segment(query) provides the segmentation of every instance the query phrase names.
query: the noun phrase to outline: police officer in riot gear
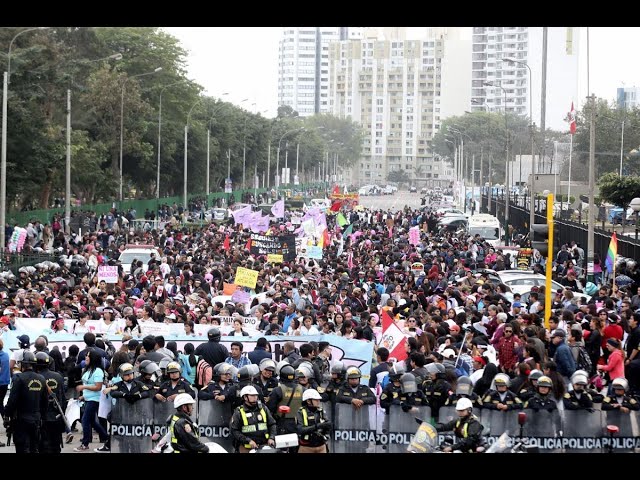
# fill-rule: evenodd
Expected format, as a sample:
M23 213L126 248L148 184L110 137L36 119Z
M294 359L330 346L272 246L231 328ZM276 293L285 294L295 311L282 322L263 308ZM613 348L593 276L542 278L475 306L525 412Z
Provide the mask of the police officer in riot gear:
M550 394L553 386L552 381L549 377L543 375L538 378L536 387L537 391L535 395L524 403L524 408L529 408L535 411L546 410L551 412L557 409L557 405Z
M199 438L198 427L190 418L193 412L194 398L186 393L179 393L173 401L176 411L171 417L169 429L171 433L171 443L174 453L209 453L209 447L202 443Z
M370 405L375 404L375 396L369 387L360 383L361 375L359 368L352 366L347 369L346 374L347 382L345 385L341 386L336 395L336 402L341 403L352 404L355 409L359 409L364 405Z
M149 398L151 394L150 388L139 380L134 378L134 368L132 364L128 363L120 364L119 371L121 381L116 383L104 391L110 393L113 398L122 398L130 404L133 404L138 401L145 398Z
M181 367L178 362L173 361L168 363L166 370L166 374L169 378L160 384L158 392L155 395L155 399L161 402L173 401L178 394L185 393L189 394L193 398L195 398L195 393L188 381L181 377Z
M142 383L148 387L150 391L154 394L159 390L159 384L158 380L160 376L161 372L160 368L156 363L149 360L145 360L140 363L139 368L139 376L137 379Z
M298 453L327 453L327 434L330 432L332 425L326 418L325 413L320 405L321 401L321 395L314 389L310 388L305 390L302 397L304 405L298 410L296 418L297 430L299 438L299 448Z
M493 410L508 411L521 408L522 402L515 394L508 389L508 385L510 380L508 375L502 373L495 376L494 380L495 388L497 389L488 391L483 400L483 407L489 410Z
M207 332L209 342L201 343L194 352L196 356L204 357L204 359L209 365L213 366L225 361L229 354L227 347L220 343L221 335L220 328L214 327Z
M223 362L216 365L213 370L212 380L208 383L206 387L199 391L198 396L198 400L215 400L224 403L231 403L235 398L234 382L232 381L233 376L236 372L236 368L230 364Z
M242 453L248 453L251 449L255 449L266 444L273 446L276 433L276 422L269 409L265 408L259 400L259 394L254 386L250 385L243 388L240 393L244 403L234 411L229 427L232 436L239 452Z
M532 398L536 394L537 390L537 382L539 378L543 376L543 372L539 370L535 369L529 373L528 379L517 394L520 399L523 403Z
M43 419L42 427L40 437L39 451L42 453L61 453L62 433L65 429L64 421L62 417L66 404L66 399L63 391L64 387L64 378L58 373L50 370L52 362L48 354L42 351L35 354L36 364L35 371L44 377L48 389L48 405L46 414Z
M343 362L337 361L332 365L330 372L331 378L326 386L320 386L317 390L321 395L323 401L328 401L335 404L336 400L336 395L339 388L345 384L345 380L346 368Z
M48 406L48 395L45 377L33 371L33 366L36 362L34 354L29 351L25 351L21 363L22 373L16 375L13 381L11 391L5 409L5 416L4 420L5 428L9 427L10 421L13 428L16 453L38 453L39 433L42 421L46 417Z
M613 394L604 398L602 405L602 411L618 410L623 413L640 410L640 405L635 398L632 397L627 394L629 386L627 380L623 378L617 378L612 381L611 386Z
M317 383L314 378L314 372L309 363L306 362L299 365L296 369L296 378L298 382L305 390L309 388L314 388L317 392Z
M259 365L260 375L256 376L253 381L253 385L260 388L263 393L263 401L266 403L270 394L279 384L279 383L275 374L276 370L276 364L271 358L264 358Z
M471 400L474 408L481 408L483 405L482 399L473 391L473 383L469 377L464 376L457 379L455 392L451 393L448 397L445 406L455 406L458 400L462 398L467 398Z
M445 365L438 363L431 363L425 366L430 378L423 382L423 388L428 399L429 404L431 407L432 416L438 419L440 407L444 405L452 388L451 384L446 380L445 373Z
M234 410L244 402L240 393L245 386L253 385L253 378L259 374L259 367L254 364L249 364L239 369L237 373L238 382L233 385L232 402L232 407ZM263 396L262 390L258 387L254 385L260 396L261 399Z
M296 414L302 405L302 395L304 388L299 383L295 381L295 370L290 364L286 364L281 367L279 374L281 382L279 386L274 389L268 399L267 406L278 422L278 432L282 434L297 432L295 421ZM283 406L289 407L289 411L285 413L281 413L278 408Z
M423 391L418 388L418 386L415 375L411 373L406 373L401 376L400 381L401 384L400 405L402 409L405 413L410 411L412 407L428 406L428 400Z
M588 383L584 388L584 392L588 393L592 399L593 403L602 403L605 396L596 389ZM570 389L574 388L573 385L574 381L577 376L583 376L589 379L589 373L584 370L576 370L571 376L570 381L571 379L571 387Z
M437 431L453 431L457 439L456 443L443 449L444 452L461 451L465 453L474 452L482 443L482 436L483 426L473 414L473 406L471 400L466 398L461 398L456 405L456 410L459 418L451 421L445 424L439 423L435 426Z
M386 414L389 414L389 407L392 405L400 405L400 395L402 392L401 378L406 371L406 368L404 362L395 362L388 374L390 381L384 388L380 396L380 407L384 409Z
M572 382L573 388L571 391L564 394L563 402L565 410L584 410L593 411L593 403L591 395L585 390L588 384L588 378L584 375L572 375Z

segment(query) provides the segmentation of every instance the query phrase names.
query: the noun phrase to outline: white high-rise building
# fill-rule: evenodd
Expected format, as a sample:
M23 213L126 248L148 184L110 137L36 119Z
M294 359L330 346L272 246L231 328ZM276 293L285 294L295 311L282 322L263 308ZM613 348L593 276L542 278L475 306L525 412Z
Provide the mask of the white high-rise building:
M395 170L404 170L412 183L427 186L448 186L453 174L451 164L431 152L429 144L444 118L441 114L443 60L447 55L446 35L433 35L429 38L409 40L403 28L384 28L377 33L368 29L362 40L337 42L330 45L330 80L329 85L331 110L334 115L358 122L365 131L361 157L349 172L344 172L343 182L358 184L386 184L389 173ZM457 107L451 102L451 110L463 115L465 106Z
M640 104L640 87L632 86L634 87L628 87L624 86L617 88L616 98L617 107L623 109L632 109L638 107Z
M472 39L472 60L471 111L488 111L497 112L504 111L504 93L500 86L506 90L506 111L529 117L532 114L533 121L539 128L541 123L541 113L543 31L543 27L474 27ZM548 27L547 44L546 91L546 128L562 131L569 130L565 119L573 101L577 108L581 100L579 96L579 59L580 29L572 27ZM527 64L531 70L531 76L526 65L504 61L508 58ZM485 82L492 82L495 86L484 86Z
M361 38L362 34L362 28L345 27L285 27L279 45L278 96L278 105L286 105L298 112L300 116L309 116L319 113L328 113L330 109L328 103L328 82L329 78L328 59L329 43L333 41Z

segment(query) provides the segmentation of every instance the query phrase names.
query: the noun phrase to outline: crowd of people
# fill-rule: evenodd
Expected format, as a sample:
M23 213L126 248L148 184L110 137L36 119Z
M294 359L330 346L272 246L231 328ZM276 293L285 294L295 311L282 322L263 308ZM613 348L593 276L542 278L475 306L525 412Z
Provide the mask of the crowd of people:
M100 398L107 393L131 402L149 396L160 402L173 402L176 408L173 448L182 451L194 450L196 433L187 420L191 403L184 395L232 403L235 412L230 424L239 452L270 442L276 430L296 432L307 451L326 451L326 433L331 427L319 411L320 400L349 403L355 408L378 402L383 409L428 405L437 420L439 409L467 398L472 408L590 409L599 402L603 409L638 410L637 396L640 392L640 312L640 282L636 268L627 268L632 282L624 288L601 285L590 299L578 278L580 253L576 244L564 246L553 277L566 288L550 292L534 288L526 303L503 284L493 283L485 269L514 269L515 259L476 237L437 230L437 216L432 206L394 211L362 209L347 215L352 225L350 235L329 214L322 260L302 257L276 264L248 249L250 232L233 222L196 228L168 224L165 229L142 232L128 242L157 245L163 257L137 263L113 285L98 280L92 269L48 265L0 279L0 324L4 333L15 328L16 318L51 318L49 336L68 331L64 320L73 320L72 334L82 335L87 346L68 349L65 359L55 347L49 350L46 338L24 339L9 361L15 377L4 418L17 418L15 442L20 451L49 451L65 432L67 441L74 432L61 426L55 440L38 439L22 424L37 421L34 411L40 408L41 421L56 408L48 398L39 403L21 401L36 394L16 381L37 366L59 373L68 392L60 400L81 397L85 402L79 451L89 450L92 429L96 429L103 444L97 451L110 451L105 417L98 414ZM114 264L125 244L123 233L112 230L107 223L96 232L60 239L61 255L82 257L87 265ZM374 344L375 357L369 381L362 383L360 369L347 368L330 358L330 335ZM195 324L210 325L208 342L185 345L183 352L161 336L145 335L145 323L183 323L185 335L193 337ZM256 317L259 340L254 352L243 353L244 326L239 320L230 333L235 337L230 352L220 342L219 316ZM386 348L378 345L382 315L389 315L406 336L406 359L394 362ZM255 289L247 289L250 302L218 301L226 284L233 284L237 267L258 271ZM326 341L284 346L282 365L269 350L269 336L300 336L324 334ZM270 225L270 236L295 232L287 211L282 223ZM544 324L545 295L552 295L549 327ZM10 381L0 374L0 409ZM122 336L122 348L116 350L107 339L116 334ZM419 242L410 242L409 228L419 227ZM29 357L26 350L46 353L48 360ZM90 333L85 322L98 319L99 327ZM545 265L536 251L533 265ZM416 262L423 264L420 273L411 269ZM283 404L291 407L285 415L278 411Z

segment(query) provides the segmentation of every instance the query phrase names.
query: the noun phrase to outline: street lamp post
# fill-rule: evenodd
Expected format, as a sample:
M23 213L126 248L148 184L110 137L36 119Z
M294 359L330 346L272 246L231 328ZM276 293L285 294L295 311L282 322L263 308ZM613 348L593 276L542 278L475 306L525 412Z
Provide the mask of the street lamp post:
M271 143L273 132L273 130L277 121L278 121L280 117L277 117L272 123L268 143L268 148L267 169L267 188L270 188L270 173Z
M8 84L10 83L11 63L11 50L14 42L18 36L31 31L47 29L51 27L33 27L18 32L10 41L7 58L7 70L4 74L3 79L2 121L2 133L0 165L0 251L4 251L6 244L5 232L6 222L6 168L7 160L6 156L7 152L7 121L8 99Z
M159 100L159 109L158 132L157 160L157 177L156 194L156 198L159 199L160 195L160 176L161 168L160 170L161 162L161 145L162 105L162 96L165 90L170 87L178 84L182 82L174 82L167 85L162 88L160 93Z
M184 164L183 187L183 192L184 198L183 203L185 212L189 213L188 212L187 182L188 174L188 132L190 119L192 112L197 105L203 100L201 96L192 106L188 113L184 131Z
M509 168L509 149L510 133L508 129L507 102L507 92L505 88L490 82L484 82L484 86L491 86L500 88L503 92L504 96L504 111L506 135L505 160L505 182L506 186L505 209L505 225L504 229L505 233L505 245L509 245L510 236L509 233L509 215L510 191Z
M214 118L214 114L221 108L222 103L217 105L218 108L213 109L212 114L209 120L207 134L207 149L206 172L206 185L207 205L208 207L208 198L210 194L210 140L211 122ZM221 97L229 94L229 92L225 92L221 94Z
M124 117L124 96L126 84L129 80L135 78L153 74L158 72L162 70L162 67L158 67L152 71L139 74L128 77L125 78L122 85L121 97L120 138L119 166L120 171L119 190L119 199L121 203L123 200L123 153Z
M535 222L534 202L535 194L535 152L534 139L535 125L533 121L532 82L532 72L531 68L527 63L511 58L503 58L502 60L509 63L513 63L525 66L528 70L529 74L529 111L531 134L531 181L529 187L531 196L530 203L529 222L530 226L529 229L533 233L532 226ZM569 193L571 187L569 181ZM531 232L531 238L533 238L533 234ZM570 179L571 172L569 172L569 177Z
M293 129L285 132L281 137L278 143L277 154L276 177L276 200L278 197L278 191L280 182L279 167L279 160L281 147L281 143L285 136L289 134L290 133L296 132L302 130L304 130L304 126L299 128Z
M636 220L635 223L635 238L637 241L638 237L638 215L640 211L640 198L636 197L630 202L630 207L635 213Z
M299 137L296 149L296 176L294 176L298 179L298 183L300 183L299 180L300 179L299 174L299 159L300 143L299 140L301 139ZM304 131L304 133L308 132L312 130L323 130L326 128L323 126L319 126L317 127L306 127ZM295 179L294 182L295 184Z

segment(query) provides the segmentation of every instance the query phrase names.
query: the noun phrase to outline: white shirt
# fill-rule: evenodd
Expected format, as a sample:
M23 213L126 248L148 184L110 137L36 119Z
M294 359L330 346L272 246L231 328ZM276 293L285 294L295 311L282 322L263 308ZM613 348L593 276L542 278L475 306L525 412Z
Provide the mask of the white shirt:
M305 325L301 325L300 330L300 335L316 335L320 334L316 327L312 325L311 327L307 329Z

